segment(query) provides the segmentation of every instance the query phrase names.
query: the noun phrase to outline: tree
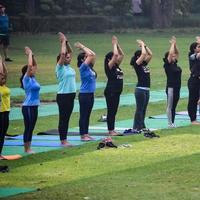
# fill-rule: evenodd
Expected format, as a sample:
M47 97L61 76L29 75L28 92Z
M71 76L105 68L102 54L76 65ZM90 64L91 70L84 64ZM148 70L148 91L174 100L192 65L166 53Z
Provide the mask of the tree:
M151 3L151 10L152 24L153 28L167 28L171 26L174 18L175 16L180 15L182 16L185 15L190 12L190 5L193 3L189 0L149 0L151 1L146 0L145 2L148 4L149 3Z
M171 26L173 17L174 16L175 8L175 4L174 0L152 0L151 3L151 8L152 20L152 24L153 28L166 28Z

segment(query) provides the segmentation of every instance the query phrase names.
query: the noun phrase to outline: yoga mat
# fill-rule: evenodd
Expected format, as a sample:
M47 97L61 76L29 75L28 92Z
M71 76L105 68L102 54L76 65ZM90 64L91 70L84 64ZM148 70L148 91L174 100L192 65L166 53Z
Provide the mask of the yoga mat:
M40 90L40 94L51 93L55 93L57 92L58 84L54 84L50 85L42 85ZM11 96L23 96L24 94L24 90L23 90L20 88L11 88ZM106 82L96 82L96 88L105 88L106 84ZM132 85L135 83L124 83L124 85ZM77 82L79 83L75 83L77 84L77 88L80 88L80 82Z
M60 139L58 135L34 135L32 138L33 141L40 140L45 142L45 141L49 142L50 141L60 141ZM76 135L78 136L68 136L67 139L69 141L80 141L80 136ZM13 140L23 140L23 135L20 135L18 136L10 138ZM105 137L99 136L94 136L95 141L96 140L99 140ZM8 137L7 139L9 139Z
M39 117L42 116L58 115L58 107L56 103L51 103L47 104L41 104L39 107L39 111L38 113ZM156 102L165 100L166 102L166 95L164 90L160 90L158 91L151 91L150 98L150 102ZM128 106L135 105L135 98L133 93L128 93L130 94L121 95L120 98L120 105L126 105ZM10 114L10 120L24 119L23 118L21 111L21 108L17 107L15 107L11 109ZM104 96L103 98L95 98L93 109L94 110L103 109L107 108ZM187 88L183 87L181 91L181 98L183 98L188 97L188 93ZM75 100L75 102L73 112L79 112L79 104L78 100Z
M188 117L188 111L179 111L181 112L176 112L176 115L187 115ZM198 110L197 113L197 117L200 116L200 114Z
M3 155L11 155L16 154L16 152L21 155L24 156L30 155L26 153L24 153L24 147L22 146L4 146L2 152ZM63 147L36 147L34 146L30 148L36 153L38 153L50 151L62 148Z
M60 145L60 141L58 138L55 142L55 140L33 140L31 143L32 148L33 146L48 147L62 147L61 143ZM22 146L24 145L23 140L13 139L15 140L5 140L4 145L5 146ZM77 138L79 139L73 140L69 140L71 144L75 146L85 144L86 142L80 140L80 137ZM95 135L94 140L93 140L89 142L96 141L97 141L104 138L104 136L96 136ZM74 137L72 138L74 139Z
M4 160L14 160L22 158L22 156L18 154L14 154L16 155L2 155L4 159L2 160L6 159Z
M108 132L104 130L89 130L89 134L92 136L104 136L108 135ZM52 130L48 130L41 132L37 133L37 135L59 135L58 130L56 129L50 129ZM78 130L79 130L79 127L74 127L76 128L70 128L70 132L68 132L68 136L80 136L80 134Z
M11 187L0 187L0 198L7 197L19 194L30 192L37 191L37 189L33 188L27 188Z
M146 127L150 129L151 130L161 129L168 128L168 122L166 118L166 120L154 119L145 118L145 121ZM132 128L133 126L133 119L128 119L126 120L116 121L115 124L116 127L120 128L124 131L126 129ZM177 119L176 118L175 123L177 127L190 125L190 121L189 120L185 120ZM99 124L94 125L94 127L100 127L105 128L105 125L101 124L97 123Z

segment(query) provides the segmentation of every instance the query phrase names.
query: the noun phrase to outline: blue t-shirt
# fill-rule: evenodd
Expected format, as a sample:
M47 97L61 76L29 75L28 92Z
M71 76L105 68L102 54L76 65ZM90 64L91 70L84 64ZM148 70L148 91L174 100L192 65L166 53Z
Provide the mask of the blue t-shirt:
M79 69L80 71L81 86L80 87L80 93L94 93L94 92L96 88L96 75L95 71L93 71L89 65L84 63L82 63Z
M76 73L74 69L69 65L61 65L57 64L56 67L56 76L59 83L58 84L58 92L56 93L60 94L75 93L76 93L76 82L75 77Z
M0 34L8 34L9 28L9 20L7 15L0 15Z
M32 77L30 77L25 74L25 75L22 81L23 83L24 88L25 92L25 97L24 101L22 105L25 106L38 106L40 103L39 94L40 86L38 82L36 80L34 76Z

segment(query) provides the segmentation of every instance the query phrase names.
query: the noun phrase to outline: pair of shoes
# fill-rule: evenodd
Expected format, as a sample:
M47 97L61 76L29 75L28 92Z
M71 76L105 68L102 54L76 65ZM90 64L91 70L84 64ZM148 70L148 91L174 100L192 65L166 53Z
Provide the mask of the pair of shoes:
M148 131L146 132L144 132L144 137L153 138L155 137L159 138L160 136L155 134L154 132Z
M9 172L9 170L8 166L0 166L0 172L4 173Z
M5 61L8 62L12 62L13 60L9 58L5 58Z
M113 145L112 138L109 137L104 139L98 144L97 149L99 150L105 147L113 148L117 148L117 147L114 143Z

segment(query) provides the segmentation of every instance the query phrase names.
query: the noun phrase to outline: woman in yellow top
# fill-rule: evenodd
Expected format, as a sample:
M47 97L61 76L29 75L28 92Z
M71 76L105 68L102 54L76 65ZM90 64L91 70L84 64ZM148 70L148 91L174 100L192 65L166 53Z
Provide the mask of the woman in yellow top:
M9 121L10 103L10 89L6 86L7 72L5 64L2 60L1 55L0 57L0 160L5 158L1 155L1 154L4 142L4 139L8 129L9 125Z

